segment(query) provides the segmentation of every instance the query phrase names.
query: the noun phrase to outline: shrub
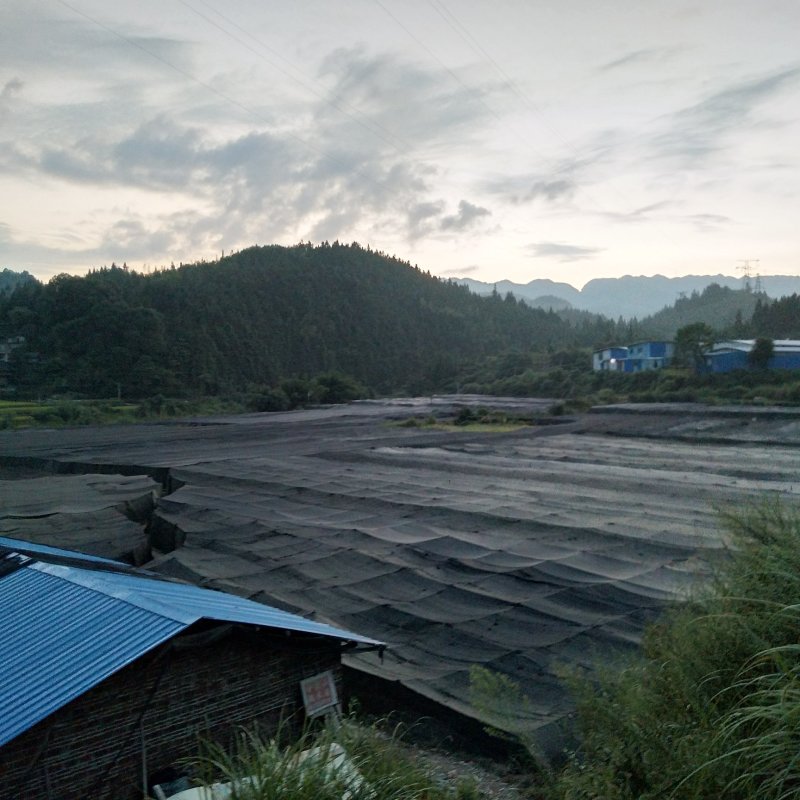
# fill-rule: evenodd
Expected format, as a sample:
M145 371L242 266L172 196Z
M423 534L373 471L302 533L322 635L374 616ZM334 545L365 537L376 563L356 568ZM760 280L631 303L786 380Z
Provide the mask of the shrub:
M345 403L368 396L367 389L350 376L336 372L330 372L318 376L315 380L317 394L321 403Z
M248 405L251 410L258 412L270 412L283 411L289 409L290 405L290 400L284 391L280 388L268 389L256 394L249 398Z
M469 407L461 407L453 420L453 425L464 426L476 421L477 417L475 411Z
M221 781L232 783L231 800L387 800L474 800L476 796L474 786L462 782L456 786L444 785L436 781L401 748L398 740L402 732L398 726L388 736L379 724L365 726L346 718L337 726L327 726L315 735L309 729L294 743L285 747L278 738L266 738L253 730L241 729L231 752L214 743L203 743L200 756L188 762L192 772L206 785ZM349 765L340 758L337 763L330 757L342 752L346 753Z
M576 695L582 747L559 778L555 796L568 800L595 798L626 800L654 798L728 798L738 800L800 797L798 762L800 703L800 646L796 643L800 603L800 516L777 505L766 504L722 517L736 547L706 592L673 611L645 634L642 658L604 671L594 677L573 671L567 677Z

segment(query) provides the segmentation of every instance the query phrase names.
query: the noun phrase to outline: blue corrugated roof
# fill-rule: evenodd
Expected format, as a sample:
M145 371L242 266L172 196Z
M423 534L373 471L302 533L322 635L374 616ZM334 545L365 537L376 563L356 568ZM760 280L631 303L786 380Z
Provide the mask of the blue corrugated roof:
M103 569L94 558L86 568L15 557L17 569L0 578L0 747L131 662L201 619L241 623L325 636L370 645L381 645L378 641L232 595L188 585ZM81 558L80 554L58 550L58 557ZM49 554L40 551L43 560Z
M0 641L2 668L0 683L0 747L12 739L112 674L184 629L184 624L36 570L24 567L0 579L0 595L3 612L0 616Z
M188 625L201 619L235 622L321 635L368 644L381 644L374 640L231 594L190 585L145 577L134 574L79 569L73 566L37 563L30 568L43 571L85 588L94 590Z
M4 548L27 554L34 555L53 556L61 558L79 559L84 561L117 565L127 566L119 562L97 556L88 555L46 545L19 540L0 536L0 548Z

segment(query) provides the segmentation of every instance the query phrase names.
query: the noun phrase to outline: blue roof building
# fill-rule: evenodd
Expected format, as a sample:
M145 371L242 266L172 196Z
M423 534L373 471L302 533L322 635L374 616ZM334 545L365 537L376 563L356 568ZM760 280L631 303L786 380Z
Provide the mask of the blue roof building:
M644 341L634 343L626 347L611 347L593 352L593 371L609 371L630 373L662 368L670 365L674 355L674 344L669 341Z
M299 681L325 669L338 672L342 647L383 648L382 642L232 595L166 580L113 561L0 537L0 664L0 770L4 775L0 798L47 797L102 797L96 786L104 785L109 797L123 797L142 775L142 757L151 769L168 764L169 760L191 754L200 724L213 736L281 709L301 710ZM134 737L129 731L135 722L140 730ZM86 749L97 754L87 761Z
M716 373L750 368L749 355L753 348L756 340L727 340L714 343L712 347L705 355L706 366L708 371ZM773 354L766 366L770 369L800 369L800 340L783 340L775 339L773 343Z
M624 371L624 367L628 354L628 347L614 346L593 352L593 371Z
M667 341L646 341L634 343L628 347L628 363L625 371L636 372L662 368L670 364L674 354L674 343Z

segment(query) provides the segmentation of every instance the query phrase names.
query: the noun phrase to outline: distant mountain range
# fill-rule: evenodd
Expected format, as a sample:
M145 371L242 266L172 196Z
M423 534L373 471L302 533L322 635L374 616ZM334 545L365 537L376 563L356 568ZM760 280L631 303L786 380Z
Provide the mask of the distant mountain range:
M746 279L722 275L708 276L686 276L673 278L657 275L652 277L638 276L626 276L619 278L601 278L590 280L581 291L568 284L545 279L535 279L526 284L520 284L505 280L494 283L486 283L468 278L453 279L457 283L465 286L478 295L490 295L495 289L504 296L508 291L532 306L562 310L567 302L572 308L601 314L608 317L641 318L653 314L674 303L683 295L700 292L713 283L732 289L746 288ZM763 276L758 279L760 289L773 299L800 292L800 276ZM750 285L756 289L756 279L750 279Z

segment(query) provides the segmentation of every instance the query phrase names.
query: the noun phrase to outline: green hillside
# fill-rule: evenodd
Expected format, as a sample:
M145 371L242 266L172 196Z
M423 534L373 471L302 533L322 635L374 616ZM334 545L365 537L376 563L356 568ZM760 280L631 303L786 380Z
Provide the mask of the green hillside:
M800 339L800 295L795 294L770 302L763 302L759 301L754 311L748 330L751 335L779 339Z
M552 312L530 308L510 296L479 297L460 286L436 278L400 260L353 245L255 246L215 262L183 266L145 275L114 266L92 272L85 277L57 276L46 285L26 284L0 302L0 335L24 335L29 344L15 353L17 385L29 392L68 392L97 397L115 396L142 397L158 394L222 394L254 386L273 386L283 379L343 372L376 392L418 392L438 389L459 372L462 363L505 351L536 351L571 343L575 335L572 327Z
M702 322L708 325L714 330L740 336L745 334L745 323L751 318L759 300L768 300L766 296L743 290L733 289L714 283L708 286L701 292L692 292L691 295L679 298L674 304L640 321L641 330L649 337L659 339L672 339L677 330L690 324Z

